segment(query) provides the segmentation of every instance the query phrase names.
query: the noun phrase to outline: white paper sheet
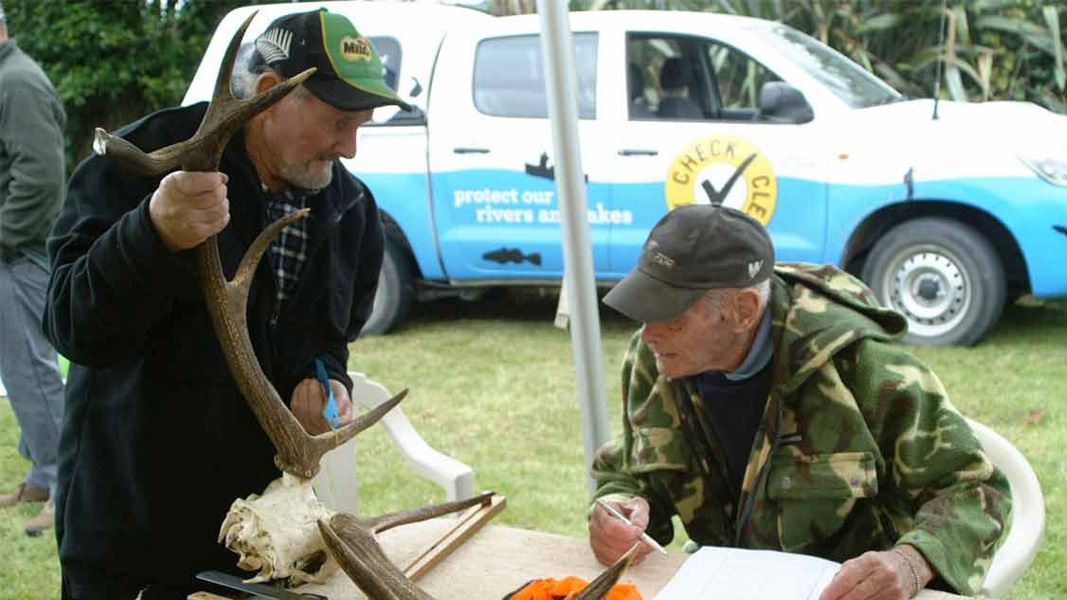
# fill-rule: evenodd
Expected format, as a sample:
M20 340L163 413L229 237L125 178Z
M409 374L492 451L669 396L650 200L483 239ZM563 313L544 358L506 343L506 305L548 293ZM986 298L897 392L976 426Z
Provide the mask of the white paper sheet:
M661 590L654 600L816 600L840 568L839 563L811 556L778 552L715 547L702 547L686 561L671 580Z

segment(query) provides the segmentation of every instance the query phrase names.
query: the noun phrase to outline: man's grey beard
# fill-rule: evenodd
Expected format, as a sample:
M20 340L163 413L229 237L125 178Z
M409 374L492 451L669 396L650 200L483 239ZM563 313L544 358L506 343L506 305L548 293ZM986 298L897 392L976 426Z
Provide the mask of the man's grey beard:
M282 168L280 173L282 178L291 185L301 189L312 190L318 190L326 187L332 182L332 162L321 174L313 173L309 167L313 161L309 161L299 165L288 165Z

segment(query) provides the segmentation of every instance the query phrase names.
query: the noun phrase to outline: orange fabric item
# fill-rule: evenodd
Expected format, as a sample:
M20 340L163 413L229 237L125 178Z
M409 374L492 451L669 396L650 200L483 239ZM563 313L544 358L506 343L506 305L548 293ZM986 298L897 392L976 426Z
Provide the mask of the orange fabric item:
M507 600L565 600L582 590L587 585L586 581L577 577L571 576L560 580L554 579L540 579L534 580L510 596ZM633 584L615 584L606 596L604 600L644 600Z

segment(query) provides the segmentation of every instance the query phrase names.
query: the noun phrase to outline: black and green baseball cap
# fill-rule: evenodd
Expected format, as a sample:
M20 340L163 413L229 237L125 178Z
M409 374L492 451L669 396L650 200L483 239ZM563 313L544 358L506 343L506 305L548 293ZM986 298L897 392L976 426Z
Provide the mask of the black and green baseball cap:
M604 303L636 321L647 323L667 321L677 317L711 289L746 288L768 279L774 270L774 248L768 233L760 222L738 210L718 205L690 205L677 208L667 213L652 229L642 250L637 266L604 297Z
M340 110L360 110L387 105L396 105L407 111L411 108L384 81L382 64L374 45L359 33L349 19L339 14L321 9L288 15L275 19L255 41L256 55L252 61L260 60L285 77L292 77L313 66L318 71L303 84L316 97Z

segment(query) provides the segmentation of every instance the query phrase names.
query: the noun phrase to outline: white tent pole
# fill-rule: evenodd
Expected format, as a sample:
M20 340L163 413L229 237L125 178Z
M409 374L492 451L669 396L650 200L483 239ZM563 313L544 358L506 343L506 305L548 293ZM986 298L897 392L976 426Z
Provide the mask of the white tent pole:
M581 415L586 468L590 468L598 446L611 438L607 414L596 290L588 221L586 191L579 150L577 104L577 80L574 42L569 24L566 0L536 0L541 28L541 45L547 91L548 111L553 140L556 192L561 215L565 289L572 314L570 327ZM595 488L595 481L590 477L587 483L591 498Z

